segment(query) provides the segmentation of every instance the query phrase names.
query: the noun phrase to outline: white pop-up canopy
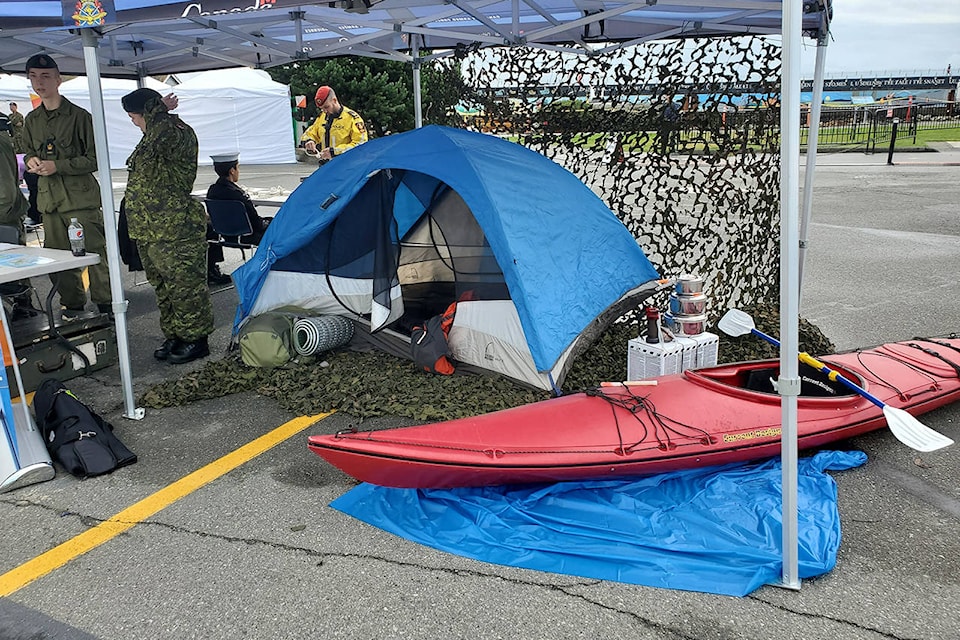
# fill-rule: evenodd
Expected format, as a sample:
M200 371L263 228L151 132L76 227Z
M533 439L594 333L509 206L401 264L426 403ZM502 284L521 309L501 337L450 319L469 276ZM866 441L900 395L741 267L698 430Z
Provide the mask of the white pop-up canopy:
M17 103L19 112L24 115L32 109L30 95L32 92L31 84L25 77L8 74L0 74L0 110L4 113L9 113L8 105L11 101Z
M175 86L173 90L179 99L178 113L182 119L193 127L198 136L200 164L211 164L210 155L239 152L243 164L279 164L295 162L295 141L289 89L286 85L273 81L267 72L244 67L200 73Z
M292 116L288 86L272 81L266 72L245 68L236 68L198 74L178 86L171 87L151 77L143 78L142 85L164 94L174 92L179 100L178 115L194 129L199 138L199 164L211 164L211 154L240 151L245 164L278 164L295 162ZM122 169L142 134L131 122L121 103L122 97L138 88L138 81L131 79L103 78L101 87L108 140L110 169ZM78 77L61 84L61 94L84 109L91 110L91 101L87 77Z
M125 167L125 162L143 135L131 121L121 104L122 97L138 88L138 81L130 79L104 78L102 82L102 91L105 121L109 139L109 160L111 169L121 169ZM73 103L89 111L92 109L88 83L86 77L78 77L61 83L60 93ZM152 78L148 77L143 80L144 86L157 90L162 94L169 93L170 87Z

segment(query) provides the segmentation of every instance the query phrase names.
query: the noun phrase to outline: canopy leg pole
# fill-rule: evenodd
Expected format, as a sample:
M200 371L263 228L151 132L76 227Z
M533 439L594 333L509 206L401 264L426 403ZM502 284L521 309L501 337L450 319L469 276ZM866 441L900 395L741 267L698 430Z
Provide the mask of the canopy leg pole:
M824 79L825 57L829 34L823 30L818 38L812 95L809 115L811 124L808 128L807 149L802 208L802 214L800 224L799 285L802 288L804 262L806 250L808 246L808 228L812 212L812 193L817 153L818 137L821 112Z
M144 409L136 407L133 393L126 316L127 302L124 298L123 286L120 271L119 247L114 204L108 142L98 62L96 53L99 35L92 28L81 29L84 57L91 103L91 113L93 120L103 217L112 305L115 320L119 365L124 397L125 417L133 419L143 419Z
M799 234L798 230L799 196L800 53L802 22L802 0L784 0L782 7L783 43L782 50L781 107L781 267L780 290L780 330L783 337L780 352L780 374L777 386L781 399L782 428L781 439L782 487L782 587L799 590L797 490L798 486L797 399L800 387L798 357L799 309Z
M419 52L419 36L415 34L411 34L412 51L413 59L413 86L415 113L415 128L419 128L423 127L422 108L421 79L421 60Z

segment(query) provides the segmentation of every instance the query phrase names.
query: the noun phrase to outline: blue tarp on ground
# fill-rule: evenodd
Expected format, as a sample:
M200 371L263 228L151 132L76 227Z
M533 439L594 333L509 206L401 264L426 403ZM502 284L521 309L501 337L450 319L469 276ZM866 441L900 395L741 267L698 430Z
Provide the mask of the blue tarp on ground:
M330 506L360 520L413 541L448 552L487 562L565 574L651 586L743 597L764 584L779 582L782 571L781 528L781 467L779 458L748 465L736 464L639 477L633 480L568 482L545 485L424 490L395 489L363 484L334 501ZM834 568L841 537L836 485L827 470L840 471L863 465L865 453L827 451L800 460L798 499L799 523L799 574L802 579L820 575Z

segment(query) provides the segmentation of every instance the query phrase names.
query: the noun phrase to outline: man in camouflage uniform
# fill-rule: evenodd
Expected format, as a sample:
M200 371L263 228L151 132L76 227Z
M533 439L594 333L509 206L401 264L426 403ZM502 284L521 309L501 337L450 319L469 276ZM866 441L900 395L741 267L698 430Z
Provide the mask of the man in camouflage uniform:
M12 127L13 145L15 153L23 153L22 143L24 124L24 116L19 112L17 103L13 102L9 103L10 110L9 121Z
M19 230L21 237L23 236L23 227L22 222L28 208L28 204L19 187L18 165L11 135L12 126L6 116L0 113L0 225L13 226Z
M154 353L156 358L175 364L185 363L209 355L208 338L214 327L212 306L206 278L206 216L202 205L190 196L196 177L198 162L198 142L194 131L177 116L168 112L160 94L152 89L141 88L123 97L122 104L133 122L143 133L143 137L127 161L129 174L124 200L124 207L128 220L130 237L136 241L147 277L155 289L160 315L160 324L165 340Z
M100 263L89 267L90 297L101 313L110 313L112 306L99 184L93 174L97 169L92 115L59 94L61 79L57 64L46 54L37 54L27 60L26 70L34 91L42 99L42 105L26 115L23 138L26 170L38 176L38 209L44 213L44 247L69 250L68 228L71 218L76 218L83 227L86 252L100 255ZM87 299L80 268L52 276L58 287L65 319L83 314Z
M0 224L18 229L19 242L23 244L25 239L23 221L28 209L28 204L19 187L18 165L11 135L12 126L5 115L0 114ZM10 315L11 321L34 314L30 300L29 279L0 285L0 295L10 296L14 302Z
M23 178L27 185L29 193L29 207L25 221L28 226L38 226L42 220L42 216L37 207L37 196L39 175L29 172L24 172ZM9 105L11 112L9 119L13 129L13 146L15 154L23 154L25 151L23 142L24 116L19 112L17 103L11 101Z

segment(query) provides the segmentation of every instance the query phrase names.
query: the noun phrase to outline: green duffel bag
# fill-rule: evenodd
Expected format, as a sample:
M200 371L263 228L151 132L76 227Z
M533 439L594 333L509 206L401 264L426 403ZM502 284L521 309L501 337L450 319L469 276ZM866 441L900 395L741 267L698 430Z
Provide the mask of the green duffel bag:
M268 368L284 367L295 358L296 354L293 343L293 327L295 318L286 314L268 312L248 319L240 329L238 340L242 361L249 366Z

